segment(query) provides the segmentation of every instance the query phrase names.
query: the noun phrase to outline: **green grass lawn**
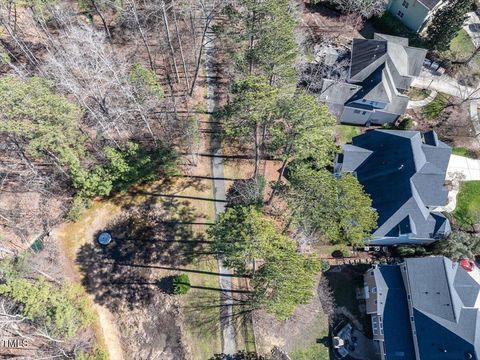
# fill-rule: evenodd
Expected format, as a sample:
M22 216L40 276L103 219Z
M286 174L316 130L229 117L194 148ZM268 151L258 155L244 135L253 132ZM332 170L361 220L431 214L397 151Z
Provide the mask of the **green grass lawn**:
M452 152L452 154L466 157L475 158L477 158L476 157L475 153L468 149L464 147L453 147Z
M480 222L480 181L468 181L463 183L457 196L457 206L453 214L456 224L461 228L465 230L471 230L474 225Z
M361 130L360 127L349 125L336 125L336 132L338 136L341 143L341 144L345 144L351 142L352 138L356 136L361 134Z
M467 32L462 28L458 33L456 37L451 41L450 45L450 49L442 53L444 57L452 61L456 61L465 59L469 56L474 52L475 48Z
M295 350L289 356L294 360L329 360L330 358L329 353L329 349L324 344L316 343L307 348Z
M438 93L434 100L427 105L423 108L423 114L428 120L432 120L438 117L444 109L445 107L448 103L448 95L447 95L443 93Z

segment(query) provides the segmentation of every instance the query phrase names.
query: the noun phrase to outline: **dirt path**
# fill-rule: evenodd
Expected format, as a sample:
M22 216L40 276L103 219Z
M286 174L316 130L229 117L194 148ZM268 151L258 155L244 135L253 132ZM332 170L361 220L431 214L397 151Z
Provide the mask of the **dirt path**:
M103 338L105 342L106 349L109 355L110 360L124 360L123 352L120 340L120 336L118 328L115 323L115 321L111 312L103 306L94 303L93 307L96 311L98 315L101 328L103 334Z
M60 253L60 260L65 270L65 276L75 283L80 284L82 277L75 263L75 253L81 245L92 238L96 229L101 228L111 219L112 215L116 214L117 210L111 207L94 205L91 209L86 211L91 215L83 217L81 222L77 223L66 223L57 227L52 231L52 235L57 241L62 250ZM97 325L95 330L98 342L104 345L109 355L110 360L124 360L119 331L115 323L112 313L105 307L94 302L94 297L88 294L92 307L98 315ZM91 232L78 231L79 227L84 228L90 228ZM88 227L84 226L85 223L90 223Z

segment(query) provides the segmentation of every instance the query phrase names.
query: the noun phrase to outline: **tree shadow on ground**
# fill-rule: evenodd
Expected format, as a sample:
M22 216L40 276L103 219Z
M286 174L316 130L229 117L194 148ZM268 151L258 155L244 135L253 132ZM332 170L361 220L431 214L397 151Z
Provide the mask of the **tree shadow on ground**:
M197 332L203 332L210 333L219 331L221 322L227 322L233 325L236 332L244 330L244 322L248 319L255 307L251 298L251 293L245 292L236 292L229 294L224 292L210 291L204 291L200 288L192 287L191 291L188 295L190 299L184 309L185 314L189 317L189 321ZM231 309L226 303L231 303Z
M156 292L161 291L168 293L167 285L155 279L164 277L166 270L175 270L181 267L185 267L202 256L211 254L208 250L208 243L202 234L195 233L189 223L194 222L198 217L190 206L184 202L174 199L161 208L156 208L147 204L130 209L128 213L117 218L102 231L108 230L112 236L112 242L106 246L99 245L96 240L97 233L91 243L83 245L78 251L76 261L83 275L83 284L89 293L95 296L95 301L113 310L118 309L119 305L125 304L131 308L148 304Z

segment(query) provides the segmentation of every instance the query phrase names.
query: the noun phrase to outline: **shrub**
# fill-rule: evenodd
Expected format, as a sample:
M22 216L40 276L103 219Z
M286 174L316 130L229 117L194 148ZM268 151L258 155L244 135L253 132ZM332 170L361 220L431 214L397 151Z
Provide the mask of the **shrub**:
M82 214L86 209L90 207L90 200L82 196L77 194L73 199L72 205L67 215L67 219L71 221L75 221L79 219Z
M398 125L398 129L403 130L411 130L413 127L413 120L409 117L405 117Z
M427 250L422 246L418 245L399 245L398 247L394 248L395 255L401 257L411 257L418 256L416 257L428 255L427 254Z
M351 256L351 252L350 251L346 245L337 245L339 246L335 246L333 253L332 251L332 256L338 258L345 257L349 257Z
M476 160L477 156L476 153L473 151L464 147L453 147L452 152L452 154L466 157L475 158Z
M173 290L174 294L180 295L185 294L191 289L190 280L187 274L181 274L176 276L173 279Z
M96 166L88 170L85 170L79 167L72 169L72 175L74 187L78 189L80 195L84 197L103 196L109 196L112 191L124 191L131 185L151 181L158 177L160 173L171 174L175 172L177 161L176 154L172 150L162 147L153 151L141 148L137 143L128 143L124 149L120 150L106 146L104 150L106 157L106 164Z
M130 82L134 89L135 95L137 99L142 103L152 95L153 95L159 100L164 100L164 92L160 84L154 71L146 68L140 64L134 64L130 71Z
M266 179L262 176L257 176L259 177L248 179L241 179L235 180L231 187L229 189L227 195L227 200L230 205L261 205L263 201L264 192L266 184Z
M108 355L105 351L101 349L97 349L93 354L90 354L83 352L77 354L76 353L75 360L108 360Z

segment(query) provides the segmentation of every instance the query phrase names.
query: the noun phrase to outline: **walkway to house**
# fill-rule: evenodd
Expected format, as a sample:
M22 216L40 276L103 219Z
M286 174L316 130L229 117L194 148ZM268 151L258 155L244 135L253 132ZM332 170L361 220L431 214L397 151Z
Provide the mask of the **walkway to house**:
M413 81L412 86L417 88L430 89L448 94L469 102L469 110L471 119L475 132L477 140L480 142L480 124L478 112L478 102L480 99L480 87L475 88L461 85L454 79L446 74L440 75L422 68L421 74Z
M480 180L480 160L473 159L456 155L451 155L447 170L446 179L452 182L449 186L448 201L445 206L435 208L435 211L452 213L455 210L457 202L457 197L462 181Z
M455 174L462 174L462 180L468 181L475 180L480 180L480 160L465 157L456 155L451 155L447 171L447 180L452 180L455 176Z
M438 74L423 68L419 76L415 78L412 84L413 87L436 90L436 91L445 93L449 95L457 97L463 100L469 99L473 96L480 95L480 89L476 89L472 87L460 85L455 79L445 74Z
M418 108L423 107L427 105L434 100L438 93L436 90L432 90L430 93L430 95L426 98L422 100L410 100L408 103L407 108L410 109Z

